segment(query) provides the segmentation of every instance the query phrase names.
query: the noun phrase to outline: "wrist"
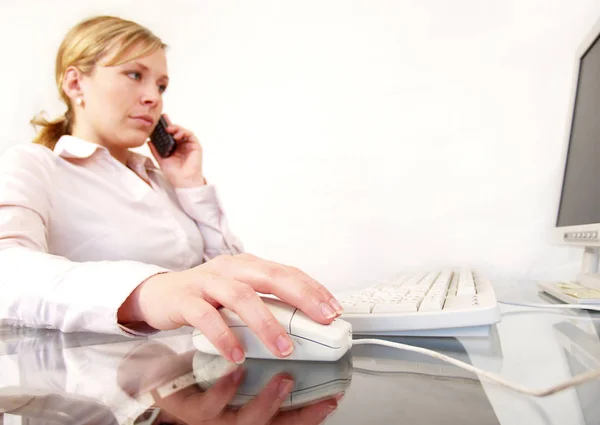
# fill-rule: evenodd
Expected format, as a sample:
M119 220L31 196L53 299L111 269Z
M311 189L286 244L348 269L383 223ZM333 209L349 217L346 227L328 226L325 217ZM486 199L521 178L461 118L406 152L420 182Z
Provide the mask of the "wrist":
M173 186L176 188L187 188L200 187L206 185L206 180L202 174L197 175L186 178L178 179L175 181Z
M141 301L144 290L150 285L158 280L162 279L162 275L168 272L161 272L148 278L138 285L119 308L117 312L117 319L119 324L124 325L134 323L147 322L147 318L142 307L142 303Z

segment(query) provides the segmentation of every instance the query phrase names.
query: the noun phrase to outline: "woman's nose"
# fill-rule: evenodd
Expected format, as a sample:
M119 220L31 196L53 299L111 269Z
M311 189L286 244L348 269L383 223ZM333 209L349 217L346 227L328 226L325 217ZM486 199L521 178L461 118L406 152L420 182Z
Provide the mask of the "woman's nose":
M158 87L153 87L155 88L150 88L146 89L142 95L142 103L146 104L150 104L152 105L157 104L161 97L161 94Z

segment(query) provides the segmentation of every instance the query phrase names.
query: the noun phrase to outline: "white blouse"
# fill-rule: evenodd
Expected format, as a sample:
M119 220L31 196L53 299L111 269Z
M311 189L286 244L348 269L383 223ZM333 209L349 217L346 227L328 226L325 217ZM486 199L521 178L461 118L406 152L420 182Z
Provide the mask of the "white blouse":
M178 271L196 266L220 254L237 254L243 252L243 245L231 232L214 186L210 184L194 188L173 188L162 173L148 157L131 151L127 166L112 157L106 148L66 134L58 142L54 150L35 144L22 144L9 148L0 158L0 321L26 326L55 328L66 332L85 331L108 333L125 333L117 323L117 310L136 287L147 278L163 271Z

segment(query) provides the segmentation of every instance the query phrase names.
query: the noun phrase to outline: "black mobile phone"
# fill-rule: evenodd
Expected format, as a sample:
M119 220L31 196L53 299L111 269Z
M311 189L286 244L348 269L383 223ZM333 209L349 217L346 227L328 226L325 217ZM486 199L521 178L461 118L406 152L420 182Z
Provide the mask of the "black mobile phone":
M176 143L172 135L166 131L167 123L163 116L161 116L155 128L150 136L151 143L155 146L160 156L164 158L168 157L175 151L176 147Z

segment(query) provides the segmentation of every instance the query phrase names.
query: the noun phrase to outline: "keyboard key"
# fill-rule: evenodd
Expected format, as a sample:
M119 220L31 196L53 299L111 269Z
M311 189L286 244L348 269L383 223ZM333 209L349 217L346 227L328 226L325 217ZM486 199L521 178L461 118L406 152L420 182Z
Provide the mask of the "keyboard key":
M479 305L479 297L476 293L472 295L464 295L450 296L446 298L446 301L444 306L444 310L466 310L471 309Z
M368 302L352 301L346 301L341 302L344 312L344 314L349 314L347 313L356 314L367 313L367 314L371 312L371 308L373 304Z
M483 277L479 276L475 276L475 282L476 292L479 293L492 291L493 293L493 287L490 281L487 279Z
M476 292L475 285L471 271L467 270L461 270L458 283L457 292L456 291L457 296L466 295L474 295Z
M424 299L420 306L418 310L420 312L426 312L437 311L441 310L443 305L445 301L445 297L438 296L436 297L429 297Z
M471 271L467 269L463 269L460 273L459 282L459 287L473 287L474 283L473 276Z
M406 279L404 286L414 286L426 276L426 273L418 273Z
M454 273L451 280L450 286L449 286L447 294L450 295L456 295L458 284L459 275L455 273Z
M418 308L419 301L403 300L398 303L378 303L373 307L372 312L373 314L386 313L415 312L416 312Z

